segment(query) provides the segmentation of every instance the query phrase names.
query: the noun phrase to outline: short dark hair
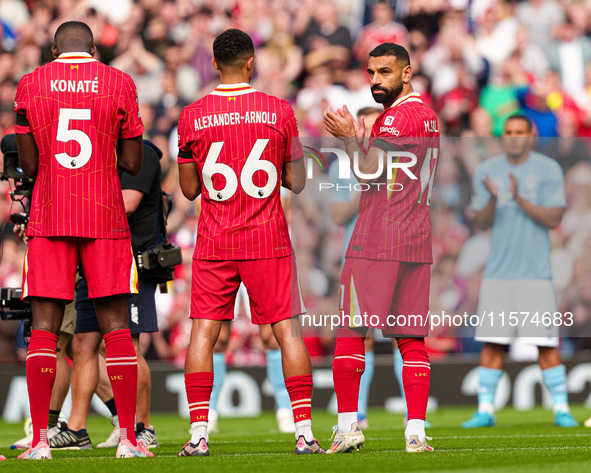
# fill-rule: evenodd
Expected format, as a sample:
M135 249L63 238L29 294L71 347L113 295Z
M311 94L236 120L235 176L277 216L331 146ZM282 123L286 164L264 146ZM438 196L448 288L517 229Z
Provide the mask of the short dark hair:
M397 60L402 62L403 66L410 65L410 60L408 52L403 46L393 43L382 43L376 47L369 53L369 57L395 56Z
M56 31L54 38L54 45L56 45L63 35L67 35L69 33L78 37L85 37L86 43L88 50L90 50L94 44L94 39L93 34L89 26L85 23L78 21L68 21L61 24Z
M223 68L224 66L232 68L237 67L242 67L248 58L254 56L254 44L250 36L246 33L237 29L228 29L216 37L213 44L213 52L216 63Z
M363 107L358 111L357 116L360 117L365 117L376 113L380 114L384 111L376 107Z
M514 114L508 117L505 121L504 125L511 120L521 120L527 123L530 132L534 130L534 125L531 119L525 115L520 113L517 114Z

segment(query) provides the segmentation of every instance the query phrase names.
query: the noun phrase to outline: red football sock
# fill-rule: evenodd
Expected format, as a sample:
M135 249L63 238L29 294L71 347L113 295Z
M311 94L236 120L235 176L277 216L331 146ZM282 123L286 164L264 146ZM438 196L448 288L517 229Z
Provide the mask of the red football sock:
M344 328L338 328L337 333L336 348L332 366L334 387L337 398L338 408L338 413L349 412L357 412L358 408L358 403L360 380L365 368L365 355L364 338L357 332L353 330Z
M34 447L41 441L47 442L47 431L50 401L53 387L56 376L56 352L58 336L50 332L36 329L32 331L26 359L26 375L33 431L32 447Z
M136 445L135 431L134 427L135 421L137 394L137 360L129 328L113 331L104 335L106 351L106 362L107 372L111 383L120 425L121 440L129 440L132 445Z
M311 373L310 375L296 376L292 376L285 379L285 385L289 395L292 407L294 419L295 423L311 419L311 402L313 386L313 379Z
M403 370L402 375L405 394L407 404L408 420L415 419L425 420L430 384L430 364L429 357L426 351L423 338L407 338L398 340L398 345L403 361Z
M193 372L185 375L185 383L190 415L190 422L208 422L208 415L210 399L213 386L214 375L213 372Z

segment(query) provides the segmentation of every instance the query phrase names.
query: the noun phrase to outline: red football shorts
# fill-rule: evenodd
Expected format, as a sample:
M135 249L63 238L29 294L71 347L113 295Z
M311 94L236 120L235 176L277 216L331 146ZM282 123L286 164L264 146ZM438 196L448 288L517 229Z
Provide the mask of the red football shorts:
M120 239L94 239L74 237L30 237L28 243L23 270L22 297L40 297L73 300L77 266L80 262L88 284L89 299L121 294L137 293L137 271L132 251L130 238Z
M356 258L346 258L341 277L340 302L341 326L359 328L363 332L365 327L371 327L382 330L383 334L390 337L397 336L407 337L412 336L427 336L429 332L428 314L429 306L430 274L430 264L372 260Z
M234 316L235 298L241 282L243 282L249 297L252 322L258 325L269 324L294 317L306 312L301 298L294 257L288 256L281 258L236 261L230 260L225 261L193 260L192 271L191 318L218 320L232 320Z

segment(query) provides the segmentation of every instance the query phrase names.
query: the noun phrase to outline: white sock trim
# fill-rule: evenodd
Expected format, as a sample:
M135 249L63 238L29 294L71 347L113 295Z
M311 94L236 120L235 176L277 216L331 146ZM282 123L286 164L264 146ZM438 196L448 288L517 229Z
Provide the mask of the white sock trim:
M207 430L208 422L192 422L191 425L191 443L196 444L201 438L205 438L206 442L210 441L209 440Z
M356 412L350 412L338 413L338 433L346 433L350 431L353 423L357 422L358 418L357 417L358 413Z
M494 409L494 404L489 402L480 402L478 405L478 412L489 413L487 414L494 415L495 410Z
M558 412L564 412L568 413L570 412L569 405L568 403L558 403L553 406L553 411L555 415Z
M420 442L424 442L426 434L425 433L425 421L418 419L411 419L407 421L407 425L405 431L405 440L409 440L411 435L417 435Z
M306 420L300 421L295 423L295 429L296 431L295 433L296 441L302 434L307 442L311 442L314 438L312 431L312 422L310 418Z

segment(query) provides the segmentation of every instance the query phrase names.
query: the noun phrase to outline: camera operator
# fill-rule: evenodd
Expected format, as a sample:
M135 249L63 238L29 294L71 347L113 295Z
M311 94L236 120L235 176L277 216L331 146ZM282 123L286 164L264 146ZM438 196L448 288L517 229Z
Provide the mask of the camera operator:
M66 358L66 354L72 358L70 343L74 334L76 319L76 313L73 301L65 306L64 316L59 330L56 353L56 377L53 387L49 409L48 430L48 437L57 432L58 417L70 386L70 371ZM0 146L4 158L3 169L0 173L0 180L6 181L13 179L14 189L10 194L12 201L21 205L22 212L11 214L10 219L13 224L13 232L27 244L26 229L26 223L29 217L25 199L31 198L34 185L34 180L26 176L20 168L15 134L7 134L1 139ZM6 292L7 298L2 297L6 313L15 319L25 321L23 336L30 336L30 330L31 316L30 311L24 310L21 301L15 301L14 295L21 294L7 287ZM28 449L33 436L30 435L12 444L16 448ZM23 311L21 315L15 315L15 311Z
M67 427L49 440L50 447L54 449L91 448L90 438L86 430L87 413L99 378L99 369L97 359L102 338L100 329L92 301L88 297L88 287L84 277L78 282L76 302L77 317L75 333L72 345L74 357L74 367L72 377L72 408ZM162 242L163 231L161 214L162 210L161 170L159 159L162 155L161 151L148 141L144 140L142 168L135 176L120 171L121 185L125 208L130 229L134 256ZM140 334L158 331L155 296L157 282L147 279L140 270L138 274L138 294L129 299L128 308L129 324L138 363L138 383L136 413L136 436L147 448L158 447L155 431L149 420L151 374L140 350ZM116 447L119 441L117 424L113 433L100 447Z

